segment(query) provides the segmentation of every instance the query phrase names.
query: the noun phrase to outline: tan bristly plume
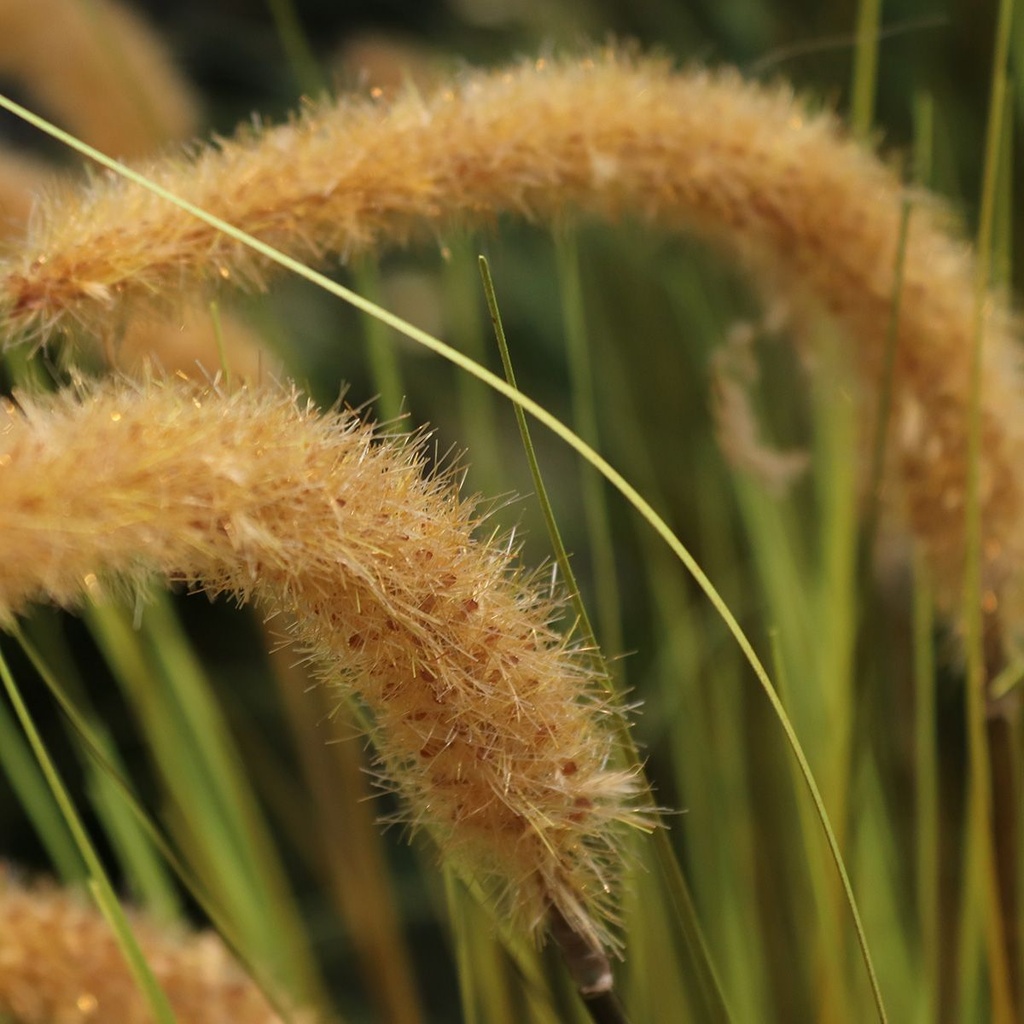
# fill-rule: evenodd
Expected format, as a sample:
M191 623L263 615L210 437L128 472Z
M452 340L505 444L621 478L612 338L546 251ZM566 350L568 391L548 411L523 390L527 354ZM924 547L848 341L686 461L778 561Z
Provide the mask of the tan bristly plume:
M37 885L30 887L19 885L0 868L0 1017L22 1024L150 1024L153 1018L145 997L139 990L106 920L83 893L65 892L53 886ZM214 933L187 933L181 928L162 928L140 915L131 919L132 930L156 979L166 995L178 1021L197 1024L282 1024L282 1020L251 980L240 969ZM289 1017L296 1024L311 1024L310 1017Z
M769 493L776 496L784 494L810 466L810 452L797 450L782 451L771 447L761 438L761 429L751 398L751 389L758 382L759 372L755 356L752 350L756 332L752 325L738 322L728 332L725 344L714 352L709 362L711 403L717 441L720 449L734 469L755 479Z
M67 395L6 410L0 439L0 619L15 616L34 598L68 604L107 580L139 585L152 573L256 601L269 613L285 612L324 681L354 694L372 714L381 781L403 794L412 824L429 828L445 856L494 894L498 906L522 927L540 928L555 914L593 946L612 944L618 824L648 825L636 770L615 769L607 701L592 662L548 625L561 608L519 573L505 544L473 540L474 505L459 498L449 476L425 478L421 447L408 439L378 438L352 415L320 415L291 396L201 391L177 381L174 385L109 385L78 400Z
M145 173L176 194L303 259L347 256L442 231L454 223L486 224L505 212L550 221L576 210L614 220L628 214L703 233L741 261L764 290L785 295L798 318L823 309L833 315L850 340L869 389L878 387L891 315L904 189L897 175L842 132L830 116L810 113L787 90L745 83L734 73L674 73L666 63L607 53L588 60L526 64L494 73L470 75L426 100L408 95L389 106L354 100L316 109L277 129L248 132L186 160L150 165ZM890 459L911 527L930 554L943 602L955 611L962 591L970 346L976 332L974 270L967 247L947 233L936 205L919 195L910 218L896 348ZM29 248L0 271L0 299L11 332L75 320L96 328L121 302L167 302L184 284L261 283L269 269L260 258L172 205L124 181L104 179L87 192L65 195L45 207ZM1024 555L1022 486L1024 443L1014 342L1004 304L994 297L986 303L981 448L984 581L989 609L1013 594Z
M255 381L274 378L279 372L279 362L262 344L257 334L232 313L225 311L215 320L211 310L185 304L173 317L136 316L115 332L115 337L104 339L103 353L120 370L137 372L155 364L168 373L181 372L191 376L200 367L211 373L222 367L237 379ZM54 168L39 159L0 148L0 245L8 252L15 251L26 230L36 197L57 175Z
M188 304L175 311L174 317L136 316L105 340L103 354L120 370L140 372L144 367L156 364L167 373L181 372L192 376L200 366L210 373L222 367L237 379L255 381L274 378L279 372L279 362L264 346L257 335L235 315L227 311L220 314L216 322L210 309ZM0 246L15 252L26 231L36 196L58 177L54 169L39 159L0 148Z
M0 71L45 106L66 127L105 151L133 157L149 156L194 135L199 125L199 105L189 82L177 69L165 45L134 12L111 0L0 0ZM232 375L253 381L274 375L279 365L249 328L229 312L222 313L219 337L209 310L194 307L177 310L174 318L137 317L119 325L104 349L120 369L134 370L155 360L167 372L195 373L197 364L212 373L223 363ZM36 157L0 148L0 245L13 252L26 232L38 196L58 187L73 188L80 186L71 169L52 167Z

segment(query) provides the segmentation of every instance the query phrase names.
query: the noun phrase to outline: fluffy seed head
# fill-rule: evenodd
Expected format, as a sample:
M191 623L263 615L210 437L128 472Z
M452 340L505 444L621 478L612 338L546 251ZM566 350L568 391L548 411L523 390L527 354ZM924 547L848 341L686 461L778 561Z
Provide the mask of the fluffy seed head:
M580 61L541 61L487 74L468 75L426 100L408 95L390 105L349 100L313 109L277 129L250 130L184 160L152 164L145 173L175 194L304 259L379 249L455 223L487 224L506 212L551 221L573 210L611 219L632 215L701 233L735 256L768 294L785 297L798 320L827 310L850 340L869 393L879 389L891 316L905 190L898 176L840 130L832 117L809 112L788 90L745 83L736 73L674 73L666 63L611 52ZM905 252L892 395L889 479L898 481L896 501L931 560L943 604L956 614L963 589L971 348L978 328L974 265L966 246L950 234L944 213L924 195L914 195ZM184 285L261 284L269 268L258 257L162 200L123 181L103 178L89 191L61 197L43 209L31 245L0 270L0 302L13 328L45 328L70 317L95 326L122 302L166 301ZM1021 605L1024 558L1024 421L1014 332L1003 301L993 295L983 306L981 493L984 584L989 607Z
M80 401L66 397L8 408L0 439L0 617L12 617L35 597L68 604L102 578L137 581L153 572L289 613L298 643L309 651L323 680L355 693L372 715L380 776L403 795L412 824L429 828L445 854L497 895L504 910L525 927L537 928L553 907L595 945L612 941L607 926L613 910L617 823L643 824L636 773L610 767L614 748L604 719L612 713L590 662L549 625L558 608L515 568L505 547L473 539L474 505L459 498L449 477L424 477L420 447L407 439L380 438L349 414L322 416L288 396L241 391L228 396L179 384L104 387Z
M153 1020L145 996L140 993L107 922L81 893L65 892L53 886L37 885L26 889L0 868L0 1017L26 1024L89 1024L100 1021L122 1024L148 1024ZM181 929L163 929L139 915L131 920L132 930L158 983L166 994L177 1019L192 1024L281 1024L281 1019L251 980L240 970L216 934L187 934Z

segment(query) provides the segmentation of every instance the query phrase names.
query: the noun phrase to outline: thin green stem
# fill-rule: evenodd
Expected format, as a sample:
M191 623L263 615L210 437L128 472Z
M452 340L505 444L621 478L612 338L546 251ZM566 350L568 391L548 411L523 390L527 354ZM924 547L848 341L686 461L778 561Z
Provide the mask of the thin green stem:
M994 1021L1009 1024L1016 1018L1005 939L1006 931L1000 897L992 809L992 785L986 729L987 697L987 670L985 662L982 580L982 553L983 533L980 474L982 439L981 392L984 343L985 313L992 270L995 209L1007 87L1006 73L1014 0L1001 0L997 19L977 245L975 289L975 325L971 362L966 519L966 562L964 594L966 673L966 706L970 776L967 872L961 921L964 938L960 946L966 964L970 957L970 937L976 918L976 900L980 898Z
M886 333L884 361L879 388L879 396L869 477L868 504L865 519L863 550L867 556L873 551L880 510L881 489L892 408L893 386L899 328L899 317L903 286L905 258L911 208L910 200L904 200L902 205L893 282L890 318Z
M26 736L87 868L89 876L88 885L99 908L110 925L131 972L160 1024L174 1024L176 1019L166 995L160 987L131 930L108 876L27 708L6 660L0 654L0 678Z
M533 481L537 500L541 510L559 569L568 588L570 600L586 643L593 650L597 650L596 637L563 541L560 532L548 492L543 480L528 424L522 407L518 403L514 405L514 413ZM487 305L508 385L516 390L516 378L498 305L492 277L486 257L480 255L479 265Z
M4 779L27 815L31 827L40 841L51 864L59 877L66 883L81 882L85 876L85 869L59 808L55 803L37 761L5 702L0 702L0 765Z
M289 65L299 88L308 96L317 96L327 91L328 83L321 69L309 40L302 26L293 0L266 0L280 41Z
M692 963L696 969L697 983L708 1020L725 1022L731 1019L722 988L686 881L664 829L656 829L655 851L669 885L677 917ZM514 410L536 490L559 568L569 588L579 625L590 648L599 656L596 639L561 536L547 490L543 480L529 428L522 408L516 405ZM488 262L483 255L479 260L485 295L508 383L515 388L515 375ZM619 742L628 762L633 765L641 765L641 759L624 716L619 715L616 720ZM644 793L649 806L654 809L652 794L648 787ZM606 669L602 675L611 691L613 681Z
M875 99L877 90L878 55L880 38L881 0L860 0L857 19L855 52L852 82L851 126L855 134L865 140L870 134L874 118Z
M396 425L403 412L404 389L400 364L395 346L396 338L379 319L371 318L366 325L367 352L373 384L377 391L377 416L386 424ZM381 287L379 266L369 259L359 260L355 270L355 280L361 293L379 297Z
M269 1002L274 1005L285 1021L290 1019L273 990L261 981L261 970L245 956L244 946L237 930L190 868L186 866L167 839L156 826L140 803L131 786L105 752L103 743L71 701L34 645L19 629L13 635L64 715L84 750L120 795L146 837L232 950L249 975L255 979Z
M566 231L559 234L556 252L561 289L566 348L572 382L573 415L576 432L589 443L596 446L599 442L599 425L593 372L586 328L578 248L574 234ZM584 466L581 484L584 515L587 523L588 546L593 564L594 588L598 621L603 649L617 655L623 651L622 621L614 544L606 493L601 478Z

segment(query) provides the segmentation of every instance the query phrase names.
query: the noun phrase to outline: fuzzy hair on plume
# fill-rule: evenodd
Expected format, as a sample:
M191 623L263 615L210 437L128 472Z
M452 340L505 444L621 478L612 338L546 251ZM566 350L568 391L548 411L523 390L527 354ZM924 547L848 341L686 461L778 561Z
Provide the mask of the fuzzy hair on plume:
M106 919L80 892L67 893L54 886L20 884L0 867L0 1003L0 1014L9 1015L20 1024L49 1024L100 1021L122 1024L151 1024L152 1012L129 971ZM178 1020L196 1024L284 1024L252 981L240 969L218 937L211 932L193 933L159 926L154 921L135 915L132 920L133 931ZM288 1015L291 1024L314 1024L307 1015Z
M34 598L69 603L102 578L137 581L155 573L285 612L325 681L347 686L371 712L382 778L404 794L412 823L429 827L446 855L498 894L507 912L522 925L563 924L593 947L614 946L614 878L620 825L649 826L638 771L613 768L608 705L589 657L550 627L558 610L497 545L472 538L477 515L446 478L426 478L416 442L376 436L348 414L319 415L287 395L152 383L107 383L80 396L27 400L6 410L0 448L0 616L17 616ZM248 129L194 153L141 167L149 178L182 199L307 262L350 256L511 214L552 222L572 212L616 220L628 215L702 234L736 259L764 291L787 301L798 323L828 312L847 339L869 395L882 384L897 280L902 280L895 340L886 493L930 559L940 598L954 618L962 611L973 344L982 329L980 493L985 610L1012 623L1024 592L1024 430L1013 324L999 296L979 304L974 262L935 202L915 194L904 247L900 244L907 191L899 178L823 114L811 114L789 89L748 83L732 72L676 72L665 62L606 50L581 60L525 62L504 70L465 75L427 98L407 94L387 103L352 98L312 107L283 126ZM100 332L131 310L176 307L183 295L228 284L262 288L272 269L264 259L176 206L113 175L100 175L86 189L59 189L35 209L29 240L0 265L0 319L11 339L73 325Z
M313 107L280 127L245 130L186 159L170 159L140 168L154 181L187 201L304 260L378 250L456 225L487 225L504 213L553 222L574 211L613 220L629 215L699 232L736 258L767 293L787 299L797 319L828 312L849 339L869 395L881 387L900 261L902 277L895 347L886 493L930 559L941 603L958 618L963 591L972 347L981 322L984 339L981 384L981 500L984 603L988 614L1012 622L1024 596L1024 480L1024 421L1014 327L998 294L979 304L974 261L933 199L908 192L899 178L825 114L810 113L788 88L745 83L735 72L675 72L667 62L609 50L581 60L540 60L497 71L468 74L426 99L408 94L388 104L353 98ZM102 176L88 190L59 194L39 206L30 243L0 267L0 307L9 331L45 332L63 323L99 329L122 304L166 304L185 287L263 286L271 269L263 258L164 200L115 176ZM899 246L904 203L913 200L905 246Z
M131 10L112 0L3 0L0 4L0 72L56 116L64 127L106 152L134 158L144 157L195 135L200 123L198 103L186 79L178 72L161 39ZM214 331L208 309L182 308L172 322L164 318L135 318L119 327L116 351L117 366L130 369L155 360L169 373L218 363L218 342L235 374L253 379L261 372L275 374L277 362L244 324L227 310L220 316L220 336ZM43 183L61 174L65 187L81 184L72 171L0 145L0 248L15 251L26 235L35 198Z
M381 778L404 795L412 825L427 827L448 859L497 895L498 904L522 927L536 930L553 911L595 946L611 946L618 822L648 827L637 771L612 768L614 742L602 719L613 713L591 659L548 625L561 609L515 568L507 547L473 539L474 503L460 499L450 476L424 476L422 447L410 438L380 437L350 414L321 415L292 396L184 388L172 386L108 384L79 399L68 395L7 406L0 433L0 619L10 619L36 598L70 605L105 579L141 583L154 573L288 614L298 645L309 653L321 679L356 695L371 713Z

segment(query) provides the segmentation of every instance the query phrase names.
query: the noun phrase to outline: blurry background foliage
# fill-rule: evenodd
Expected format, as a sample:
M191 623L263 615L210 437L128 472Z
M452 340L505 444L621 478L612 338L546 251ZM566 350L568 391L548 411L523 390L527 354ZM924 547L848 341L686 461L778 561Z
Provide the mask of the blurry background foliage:
M980 946L959 928L966 777L962 678L939 626L932 633L908 551L887 549L871 572L858 573L855 465L859 450L841 357L826 343L813 381L736 274L702 246L648 224L529 226L509 221L473 237L448 237L336 272L390 309L498 367L474 256L488 254L521 388L580 429L653 500L716 583L774 674L824 790L849 862L892 1020L985 1020L989 1011ZM556 969L547 982L491 945L491 926L453 882L446 892L428 844L373 825L390 800L364 801L363 745L334 694L306 693L293 655L275 649L274 624L223 603L176 594L145 609L146 631L133 630L134 609L78 619L42 609L26 626L64 687L103 731L141 798L236 924L247 952L292 992L322 1000L347 1020L552 1020L577 1014ZM540 458L585 597L619 681L641 705L635 727L660 804L685 811L668 821L734 1018L739 1021L867 1021L873 1012L845 909L778 725L724 627L666 550L566 449L538 430ZM209 129L225 133L254 112L279 119L320 82L366 85L359 68L371 58L401 80L405 57L443 69L577 48L588 40L631 39L685 63L734 64L757 78L789 80L814 103L849 112L855 0L433 0L337 3L326 0L181 0L141 4L203 96ZM301 282L280 280L266 297L223 301L243 309L293 375L321 402L370 403L383 387L367 344L394 352L409 424L432 424L439 454L454 450L469 469L466 489L491 496L528 495L532 486L509 407L441 363ZM923 172L974 232L996 7L980 0L891 0L883 6L874 126L886 158ZM131 850L134 840L19 647L2 642L46 737L123 891L163 912L202 915L159 866ZM681 947L641 842L626 898L627 952L622 989L637 1021L703 1019L689 992ZM810 452L812 467L781 495L729 465L714 437L710 354L750 323L761 374L749 393L768 445ZM15 788L0 777L0 858L72 878L82 869L41 803L27 811ZM536 503L528 496L498 505L493 518L520 539L531 565L551 557ZM1013 255L1024 224L1007 176L1001 194L998 272L1020 286ZM1011 82L1024 83L1024 18L1016 19ZM0 132L13 146L41 147L27 129L4 118ZM1011 89L1010 151L1019 144L1023 106ZM583 365L566 346L574 329L585 340ZM14 751L7 711L0 719L0 745Z

